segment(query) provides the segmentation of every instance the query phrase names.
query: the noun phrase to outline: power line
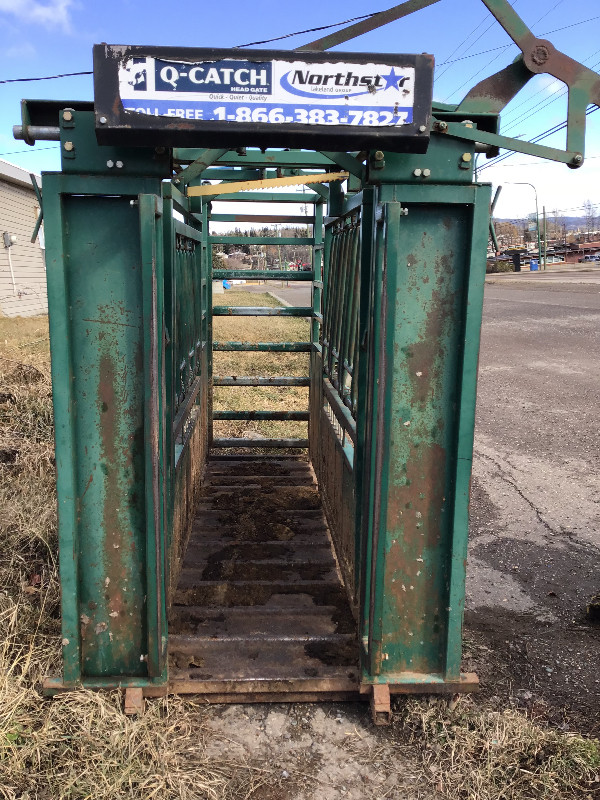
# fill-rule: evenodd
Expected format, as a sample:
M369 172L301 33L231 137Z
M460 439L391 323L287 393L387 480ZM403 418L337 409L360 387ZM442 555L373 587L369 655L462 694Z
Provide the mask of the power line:
M476 33L479 28L486 22L490 15L489 16L489 12L481 21L471 32L450 54L446 60L439 65L436 66L440 67L446 65L450 65L455 62L451 60L453 55L455 55L466 43L470 39L472 35ZM449 66L438 75L435 76L438 81L448 70ZM462 57L468 57L467 55Z
M236 48L249 47L255 45L266 44L272 42L278 41L307 33L317 32L325 30L365 19L370 18L381 12L371 12L367 14L328 25L316 27L290 33L274 38L242 44L234 47Z
M507 133L515 127L518 122L527 117L537 108L541 105L543 107L551 104L567 94L568 90L563 87L562 83L546 98L545 98L534 106L527 109L516 117L510 118L510 112L508 120L502 120L510 126L507 128L503 128L503 133ZM513 113L524 105L528 103L540 94L546 91L546 88L542 88L511 110ZM584 64L589 61L600 52L600 50L597 50L582 62ZM600 65L600 61L590 66L592 70ZM551 101L549 97L555 97ZM560 92L557 97L553 96Z
M566 120L541 133L534 137L530 142L531 144L536 143L560 131L567 127L568 120ZM515 155L516 151L512 151L498 157L483 165L478 171L480 172L484 170L497 165L501 162ZM600 109L600 106L592 105L586 112L586 116L588 116Z
M462 56L458 58L442 62L436 65L439 67L460 62L461 61L500 50L507 50L512 45L503 45L497 47ZM600 19L600 15L583 20L542 33L540 37L546 36L574 27Z
M61 149L57 147L42 147L44 148L39 148L23 150L0 153L0 156L11 155L15 154L24 155L24 154L28 155L36 153L47 150L54 150L57 152Z
M520 162L509 165L505 165L505 169L506 168L529 166L533 167L546 166L555 166L559 164L559 162L550 161L544 160L535 160L537 161ZM585 156L585 162L592 160L599 159L600 156ZM482 165L481 170L484 166L488 165Z
M0 84L5 84L17 82L26 82L57 79L61 78L85 75L93 75L93 71L82 71L78 72L68 73L39 77L17 78L0 80Z
M481 69L465 81L456 89L447 96L447 101L455 94L468 84L482 72L489 67L489 65L498 59L502 53L500 53L496 56ZM537 25L563 2L563 0L557 0L554 6L548 11L543 14L531 27L532 29ZM483 32L483 35L494 26L494 22ZM506 45L505 49L509 49L511 47L516 45L512 42L508 45ZM512 4L514 8L517 4L518 0ZM542 36L549 35L547 34L542 34Z
M246 47L258 44L264 44L288 38L305 33L316 32L363 19L369 18L381 12L372 12L365 15L349 19L338 23L304 30L271 39L240 45L235 48ZM17 78L0 80L0 84L5 84L17 82L27 82L58 79L59 78L89 75L93 75L93 71L80 71L76 72L47 76L43 76L26 78ZM437 67L457 63L468 58L472 58L492 52L508 49L511 45L504 45L502 46L462 56L456 59L443 61ZM539 35L544 36L594 21L600 19L600 15L598 15L587 19L551 30ZM470 34L454 52L459 49L470 37ZM472 33L474 33L483 22L482 22Z

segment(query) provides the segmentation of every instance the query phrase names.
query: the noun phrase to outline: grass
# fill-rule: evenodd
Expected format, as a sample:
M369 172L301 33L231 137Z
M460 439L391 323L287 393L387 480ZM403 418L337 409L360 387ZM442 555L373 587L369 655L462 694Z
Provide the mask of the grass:
M309 322L305 319L286 317L215 317L213 324L213 336L216 341L275 342L298 341L308 341L310 334ZM215 352L212 372L216 375L275 376L307 376L309 368L309 355L302 353L236 352ZM304 387L216 387L214 395L214 410L270 410L283 411L308 409L308 389ZM214 425L215 435L229 437L260 435L264 437L285 438L292 437L307 438L307 422L255 421L216 421ZM256 293L228 290L225 295L215 295L214 304L237 306L264 306L275 307L281 304L266 293Z
M575 734L566 734L541 725L512 709L496 710L480 707L473 698L463 697L452 710L440 699L406 701L400 708L395 723L402 735L421 748L424 774L442 796L456 800L573 800L577 798L597 798L600 793L600 743Z
M113 800L120 797L168 800L241 800L254 797L284 798L277 768L267 763L256 765L217 758L207 723L213 711L178 697L150 701L142 718L127 718L122 714L120 693L73 692L50 700L41 697L41 678L60 672L59 651L60 633L53 447L47 323L46 319L12 320L0 318L0 796L4 800ZM452 711L441 699L399 701L393 730L378 734L398 743L407 740L421 752L424 782L441 797L463 800L567 800L599 796L600 752L598 742L546 728L514 710L482 707L474 700L463 698ZM245 318L214 320L221 338L277 340L308 337L307 323L302 320L263 319L252 333ZM302 374L301 356L264 354L250 364L246 354L227 354L217 373L234 374ZM257 391L257 407L305 402L300 390L286 390L285 402L268 388ZM229 304L267 304L271 299L255 295L240 297L233 293L226 296ZM219 406L225 408L246 398L231 397L236 390L219 391Z

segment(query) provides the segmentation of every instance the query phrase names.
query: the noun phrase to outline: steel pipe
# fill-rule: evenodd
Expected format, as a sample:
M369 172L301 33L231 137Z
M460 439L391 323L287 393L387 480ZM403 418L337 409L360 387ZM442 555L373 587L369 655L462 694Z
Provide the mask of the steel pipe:
M55 141L60 141L60 128L52 126L35 126L31 125L27 126L19 125L13 126L13 137L17 140L23 140L32 145L36 140Z

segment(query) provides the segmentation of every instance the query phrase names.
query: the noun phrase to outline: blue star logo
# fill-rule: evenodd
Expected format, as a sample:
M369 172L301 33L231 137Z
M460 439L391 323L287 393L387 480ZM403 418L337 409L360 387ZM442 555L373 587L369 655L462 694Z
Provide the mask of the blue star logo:
M395 88L399 90L398 82L404 77L400 74L396 74L394 69L392 66L391 71L388 75L382 76L386 82L385 91L389 88Z

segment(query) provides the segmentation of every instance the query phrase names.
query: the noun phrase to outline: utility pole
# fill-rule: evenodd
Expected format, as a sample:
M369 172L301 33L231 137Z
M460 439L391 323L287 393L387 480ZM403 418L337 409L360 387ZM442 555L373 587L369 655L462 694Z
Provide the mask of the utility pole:
M544 256L543 269L546 270L547 264L547 236L546 213L546 209L543 205L543 219L544 241Z

